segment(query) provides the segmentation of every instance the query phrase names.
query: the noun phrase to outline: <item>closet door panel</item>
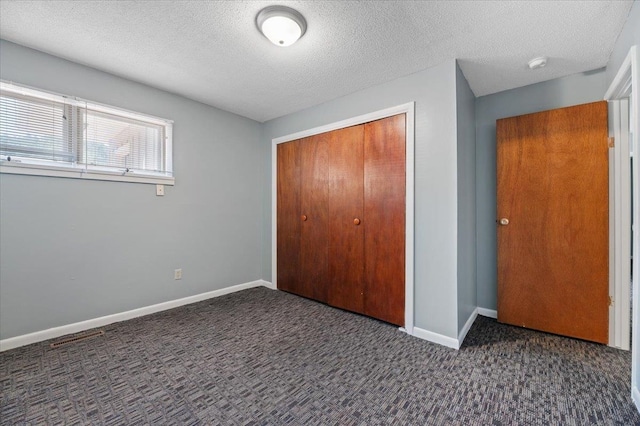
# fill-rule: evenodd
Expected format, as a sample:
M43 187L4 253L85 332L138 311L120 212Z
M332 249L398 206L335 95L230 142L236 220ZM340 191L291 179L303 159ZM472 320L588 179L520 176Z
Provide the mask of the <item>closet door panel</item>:
M299 293L300 258L300 166L299 141L293 141L277 145L277 287L282 290Z
M357 312L363 312L363 282L364 230L367 218L363 216L363 146L364 126L360 125L326 133L329 149L330 176L329 191L329 263L330 285L327 303L337 307Z
M319 301L326 302L329 283L328 262L329 233L328 220L329 216L328 201L328 175L329 171L328 154L328 141L324 135L316 135L302 140L300 147L301 181L301 201L300 218L301 232L300 255L300 294Z
M405 154L405 115L401 114L365 124L364 149L364 215L366 219L366 229L364 242L365 264L364 314L368 315L396 325L404 326L405 284Z

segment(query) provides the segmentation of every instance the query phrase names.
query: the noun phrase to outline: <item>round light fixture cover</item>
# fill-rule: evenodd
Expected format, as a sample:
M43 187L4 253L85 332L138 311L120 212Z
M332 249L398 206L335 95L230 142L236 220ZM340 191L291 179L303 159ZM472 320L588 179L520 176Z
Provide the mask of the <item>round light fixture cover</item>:
M256 18L256 24L261 33L274 44L281 47L290 46L303 36L306 30L306 21L302 15L294 9L284 6L269 6L260 11Z
M533 70L534 69L545 67L547 63L547 58L545 57L538 57L529 61L528 64L529 68Z

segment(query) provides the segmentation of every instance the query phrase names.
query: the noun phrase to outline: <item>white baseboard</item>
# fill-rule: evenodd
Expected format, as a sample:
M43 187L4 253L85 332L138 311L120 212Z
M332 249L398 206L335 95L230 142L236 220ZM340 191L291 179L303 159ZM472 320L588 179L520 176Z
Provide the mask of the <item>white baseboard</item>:
M638 411L640 412L640 391L638 387L634 386L632 388L632 398Z
M146 315L221 296L243 290L256 287L263 286L273 289L275 287L270 283L263 280L258 280L249 282L191 296L135 309L66 325L52 328L6 339L0 340L0 352L70 334L81 332L90 329Z
M273 290L277 290L277 286L276 286L271 282L270 282L263 280L259 280L262 281L262 286L266 287Z
M413 327L413 336L418 338L442 345L451 348L458 350L460 346L458 340L455 338L453 338L429 331L418 327Z
M480 315L491 318L497 319L497 312L498 311L494 310L483 308L478 307L477 310L478 315Z
M466 336L478 315L478 308L476 308L471 314L460 332L458 336L458 348L460 348Z
M477 317L481 310L484 311L489 311L482 308L476 308L471 314L459 334L457 339L446 336L423 329L414 326L412 335L419 338L448 347L459 350L466 336Z

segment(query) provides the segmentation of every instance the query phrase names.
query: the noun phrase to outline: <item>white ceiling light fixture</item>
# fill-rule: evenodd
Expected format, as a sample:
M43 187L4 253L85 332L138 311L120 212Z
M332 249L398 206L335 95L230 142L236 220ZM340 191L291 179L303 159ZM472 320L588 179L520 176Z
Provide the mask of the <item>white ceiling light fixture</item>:
M291 8L284 6L269 6L260 11L256 18L256 23L258 28L266 38L276 45L282 47L290 46L303 36L306 30L306 21L302 15L297 11Z
M529 61L528 64L529 68L533 70L533 69L537 69L545 67L547 63L547 57L538 57Z

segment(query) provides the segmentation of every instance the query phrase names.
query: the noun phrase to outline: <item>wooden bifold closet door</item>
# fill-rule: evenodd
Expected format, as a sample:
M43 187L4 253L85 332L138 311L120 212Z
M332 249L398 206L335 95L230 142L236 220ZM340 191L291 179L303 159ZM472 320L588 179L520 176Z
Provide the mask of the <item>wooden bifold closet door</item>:
M330 193L330 239L329 250L330 266L329 270L330 278L329 305L357 312L364 312L364 261L364 232L365 228L363 194L363 145L364 129L362 125L334 131L325 135L329 139L331 171L329 183Z
M399 325L404 325L405 255L405 114L370 122L281 144L277 148L277 284L280 289Z
M320 301L327 302L328 276L328 188L327 184L328 172L328 146L326 138L317 135L311 137L279 145L277 152L277 176L278 206L277 229L278 253L277 259L278 281L278 288Z
M365 259L365 314L398 325L404 325L405 287L405 229L406 193L405 186L406 178L405 163L405 115L401 115L365 124L364 153L364 213L367 222L364 245Z
M328 281L328 249L327 251L329 218L327 178L329 173L328 164L328 147L327 140L316 135L305 139L299 144L300 150L300 176L305 185L300 185L300 222L301 226L300 237L300 272L298 277L300 286L300 294L323 302L327 302Z

